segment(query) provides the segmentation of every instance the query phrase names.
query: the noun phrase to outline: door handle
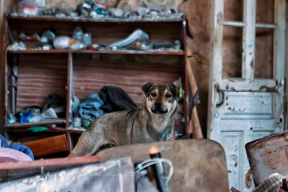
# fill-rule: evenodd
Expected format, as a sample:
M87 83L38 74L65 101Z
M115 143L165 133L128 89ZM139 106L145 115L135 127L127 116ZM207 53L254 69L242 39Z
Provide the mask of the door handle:
M216 85L215 83L215 88L218 93L219 93L221 100L220 101L216 103L216 107L219 107L224 104L224 101L225 95L224 91L220 89L220 85L217 83Z

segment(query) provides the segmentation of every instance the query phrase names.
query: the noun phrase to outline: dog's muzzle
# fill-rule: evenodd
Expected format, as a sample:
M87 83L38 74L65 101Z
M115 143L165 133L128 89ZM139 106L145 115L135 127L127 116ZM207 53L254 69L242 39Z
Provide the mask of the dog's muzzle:
M160 101L156 101L154 105L154 106L151 111L154 113L159 114L164 114L168 112L168 109L163 109L163 103Z

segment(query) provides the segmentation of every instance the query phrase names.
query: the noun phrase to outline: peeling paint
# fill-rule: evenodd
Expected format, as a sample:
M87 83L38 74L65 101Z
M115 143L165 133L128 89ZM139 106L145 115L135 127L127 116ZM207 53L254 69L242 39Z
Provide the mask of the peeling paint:
M261 86L259 90L259 91L272 92L276 92L276 87L273 87Z
M217 24L221 25L220 24L222 23L223 17L223 13L221 12L217 14Z
M254 69L254 67L253 58L250 63L251 68Z

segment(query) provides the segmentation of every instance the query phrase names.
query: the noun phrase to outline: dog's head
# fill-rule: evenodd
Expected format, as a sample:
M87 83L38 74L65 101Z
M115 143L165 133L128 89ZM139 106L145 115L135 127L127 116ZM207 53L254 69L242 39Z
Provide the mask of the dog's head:
M177 86L173 84L162 85L158 85L150 82L142 86L142 90L143 90L146 96L145 104L148 110L153 113L158 114L164 114L173 110L174 111L177 106L177 105L179 98L179 94L180 88Z

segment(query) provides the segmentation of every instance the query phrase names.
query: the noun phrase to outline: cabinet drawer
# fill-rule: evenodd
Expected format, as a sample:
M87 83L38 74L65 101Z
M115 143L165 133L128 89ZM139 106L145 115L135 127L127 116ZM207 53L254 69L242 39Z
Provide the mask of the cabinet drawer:
M66 151L68 151L68 146L66 136L64 133L63 135L55 136L43 139L27 142L22 144L30 148L32 151L35 157L39 157L42 156L56 153Z

